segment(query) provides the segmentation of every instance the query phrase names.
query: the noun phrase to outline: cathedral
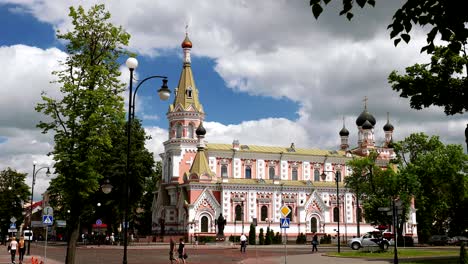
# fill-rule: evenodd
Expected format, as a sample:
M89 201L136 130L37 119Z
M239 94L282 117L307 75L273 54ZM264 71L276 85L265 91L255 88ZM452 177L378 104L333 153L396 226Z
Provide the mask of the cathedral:
M167 114L169 125L168 139L164 143L164 153L159 154L162 160L162 178L154 197L152 211L153 231L157 234L182 234L188 237L199 236L216 236L217 230L216 221L220 215L225 219L224 234L238 236L242 233L248 233L251 224L256 225L257 234L261 228L271 227L275 233L280 231L280 219L286 217L290 220L287 230L288 237L292 240L300 233L308 234L316 233L336 235L338 229L341 236L348 238L376 229L364 219L358 220L361 210L361 205L357 203L355 195L345 187L344 180L351 172L346 163L355 157L368 155L372 151L378 152L378 166L386 167L394 152L390 145L394 128L388 120L383 129L385 140L382 146L375 145L375 118L365 107L357 118L358 138L357 147L350 150L348 142L349 132L344 125L339 132L339 150L330 150L303 148L292 143L287 146L265 146L245 144L235 139L230 143L204 143L205 136L209 138L209 133L203 126L205 114L192 71L190 54L192 43L187 35L181 44L183 51L183 66L173 102L169 107ZM413 207L404 233L416 234L415 211Z

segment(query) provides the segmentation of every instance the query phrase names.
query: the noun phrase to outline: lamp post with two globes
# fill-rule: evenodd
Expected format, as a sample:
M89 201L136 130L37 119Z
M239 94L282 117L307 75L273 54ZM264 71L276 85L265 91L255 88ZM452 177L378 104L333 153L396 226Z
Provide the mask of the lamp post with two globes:
M167 100L170 96L170 91L167 85L168 80L166 76L162 76L156 75L148 77L139 82L134 91L133 90L133 77L134 71L138 66L138 61L134 58L127 58L126 65L129 69L130 73L128 110L127 131L126 165L126 173L124 183L124 198L123 241L124 245L123 264L127 264L127 250L128 232L129 198L129 188L128 183L131 172L130 164L130 160L131 132L131 128L135 113L135 102L136 94L139 88L142 84L148 80L152 79L157 78L163 79L163 83L161 88L157 91L161 100Z
M33 211L33 207L34 199L33 201L34 195L34 189L36 178L38 172L44 169L47 169L46 174L48 177L50 174L50 170L49 166L45 166L40 168L36 170L36 166L37 162L35 160L33 163L32 186L31 184L31 195L30 212L29 219L29 229L32 230L32 221ZM30 255L30 249L31 245L30 244L32 239L31 232L29 232L30 235L28 239L28 244L27 255Z

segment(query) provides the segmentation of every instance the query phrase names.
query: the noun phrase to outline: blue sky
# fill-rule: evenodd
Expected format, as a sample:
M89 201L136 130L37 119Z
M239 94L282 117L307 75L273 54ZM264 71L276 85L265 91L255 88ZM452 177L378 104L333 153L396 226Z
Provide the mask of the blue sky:
M22 172L31 173L33 160L41 164L50 164L52 160L47 154L53 147L52 135L43 135L35 126L44 117L34 111L42 90L53 96L59 96L58 87L50 83L53 79L51 72L59 67L57 61L65 57L63 46L55 37L56 30L67 31L71 29L68 7L82 4L86 8L95 3L104 3L112 16L112 23L120 25L131 34L129 49L138 55L139 65L137 72L140 79L152 75L168 75L171 91L176 87L182 66L182 51L180 46L185 34L185 25L189 24L188 33L193 43L192 64L195 80L206 115L207 142L230 143L236 138L243 144L289 146L293 141L298 148L314 148L337 149L340 143L338 132L343 127L343 116L350 135L350 145L355 146L357 141L355 120L364 108L363 97L369 97L368 108L378 121L375 130L377 144L382 143L384 136L382 128L386 122L387 111L395 128L394 139L401 140L412 133L420 132L439 136L444 143L464 144L464 131L467 121L466 115L445 116L442 108L434 107L418 111L409 108L409 101L391 90L386 78L392 70L404 71L405 66L428 61L419 51L425 40L424 32L415 27L410 44L402 44L395 48L386 28L398 5L397 1L380 1L375 8L357 12L351 22L337 15L339 9L333 5L325 11L318 21L313 18L307 1L267 1L225 0L200 2L179 0L167 1L142 0L120 1L0 0L0 65L9 65L3 68L0 95L0 169L11 167ZM162 152L162 142L168 138L166 114L168 103L159 101L155 92L161 85L159 81L144 83L138 95L137 117L143 120L147 132L153 139L146 146L157 155ZM39 176L37 192L43 191L47 185L45 178ZM128 70L122 65L122 81L128 82Z

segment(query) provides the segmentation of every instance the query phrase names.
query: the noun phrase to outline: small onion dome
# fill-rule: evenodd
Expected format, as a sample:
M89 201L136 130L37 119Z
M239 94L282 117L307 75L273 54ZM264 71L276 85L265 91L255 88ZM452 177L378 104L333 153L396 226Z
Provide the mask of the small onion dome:
M363 129L372 129L373 127L373 125L368 121L370 120L366 120L362 126Z
M393 125L388 121L387 122L384 126L383 129L385 131L393 131L394 129Z
M183 39L183 41L181 45L182 48L192 48L192 43L186 34L184 41Z
M340 130L339 135L342 136L349 136L349 131L344 127Z
M202 121L196 130L196 135L199 136L204 136L206 133L206 131L204 127L203 126Z
M359 126L363 126L366 121L369 121L372 127L373 126L376 124L376 121L373 115L371 114L366 110L364 110L358 117L356 120L356 125Z

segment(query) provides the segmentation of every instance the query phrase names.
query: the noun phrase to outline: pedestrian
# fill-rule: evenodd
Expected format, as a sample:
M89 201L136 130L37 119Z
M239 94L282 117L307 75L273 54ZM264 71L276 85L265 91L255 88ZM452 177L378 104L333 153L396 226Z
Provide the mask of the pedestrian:
M240 251L244 253L246 252L247 237L242 233L241 237L240 238L241 246Z
M175 259L174 255L175 251L175 242L171 236L170 238L170 245L169 258L171 262L171 264L178 263L180 262L176 259Z
M185 249L184 239L182 238L180 238L180 241L178 249L178 259L179 257L178 263L182 263L185 264L186 262L187 255Z
M18 242L17 242L15 237L12 237L9 245L9 249L11 256L11 263L15 264L16 253L18 246Z
M115 238L114 233L111 233L110 240L111 245L114 245L115 242Z
M22 264L24 259L25 252L26 250L24 237L20 237L20 239L18 243L19 257L19 263Z
M318 251L317 247L318 243L318 238L316 233L315 232L312 240L312 254L315 250L316 253Z

